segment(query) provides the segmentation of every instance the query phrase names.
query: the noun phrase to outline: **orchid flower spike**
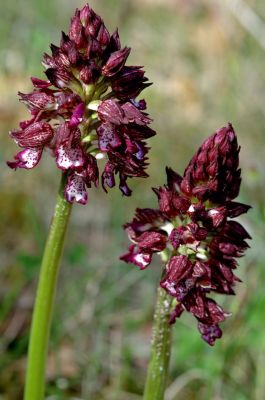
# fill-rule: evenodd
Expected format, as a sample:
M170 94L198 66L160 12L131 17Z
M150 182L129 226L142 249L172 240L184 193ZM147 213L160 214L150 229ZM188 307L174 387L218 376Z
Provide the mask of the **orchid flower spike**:
M242 225L233 219L248 211L250 206L233 201L239 193L241 181L241 171L239 167L239 148L233 127L230 123L228 126L220 129L205 141L191 160L182 177L171 169L167 168L167 185L154 190L158 198L159 204L159 209L137 209L134 219L124 226L130 239L133 243L121 258L126 262L135 264L141 269L145 269L151 262L154 253L166 252L168 261L164 269L160 284L176 301L176 305L170 317L170 323L174 323L184 310L194 315L198 322L198 328L204 340L210 345L214 345L216 339L221 337L222 333L219 323L224 321L230 314L226 312L214 300L209 297L210 293L233 295L235 283L240 280L233 272L237 266L236 258L241 257L249 246L245 239L252 239Z
M70 202L87 203L87 189L93 184L97 186L99 179L98 160L105 158L106 162L100 178L104 191L115 186L115 174L119 175L119 188L124 195L130 196L131 192L126 182L128 177L147 177L146 169L148 148L145 141L156 134L149 126L151 120L145 111L146 105L145 100L135 100L143 89L150 85L141 66L125 66L131 48L121 46L119 35L117 29L111 36L106 28L103 20L87 5L73 15L68 34L62 33L60 46L51 45L51 55L44 54L43 63L47 80L32 78L34 89L30 94L19 93L20 100L26 104L31 115L30 119L20 123L20 128L11 132L11 136L22 149L16 156L14 160L7 163L13 169L19 168L32 169L39 163L44 150L48 150L55 159L58 168L67 174L67 184L65 190L65 198Z

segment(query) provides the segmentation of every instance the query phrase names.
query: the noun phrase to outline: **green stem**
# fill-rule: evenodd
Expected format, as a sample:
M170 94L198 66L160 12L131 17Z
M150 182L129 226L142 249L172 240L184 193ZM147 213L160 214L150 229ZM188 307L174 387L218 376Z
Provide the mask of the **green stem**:
M28 354L26 381L24 396L24 400L41 400L44 398L45 383L45 371L51 320L56 289L57 280L60 262L63 249L65 235L71 211L71 204L66 201L64 197L64 189L66 177L63 175L55 209L44 251L41 267L39 280L34 308L30 338Z
M163 400L167 382L168 370L170 357L171 339L171 327L169 324L169 319L171 308L173 298L167 294L165 290L159 287L157 293L157 301L154 315L153 332L151 348L151 354L148 368L144 394L144 400Z

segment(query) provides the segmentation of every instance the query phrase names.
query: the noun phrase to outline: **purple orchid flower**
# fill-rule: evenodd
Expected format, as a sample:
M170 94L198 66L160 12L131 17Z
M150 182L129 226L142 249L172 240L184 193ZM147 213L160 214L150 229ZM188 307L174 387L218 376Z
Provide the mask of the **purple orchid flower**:
M97 186L99 181L98 160L102 158L107 159L101 178L103 190L115 186L115 175L118 174L120 181L119 188L124 195L130 196L131 192L126 182L129 177L147 177L146 169L148 148L145 141L156 134L148 125L152 122L145 111L146 106L145 101L136 99L143 89L150 85L141 67L124 66L131 51L127 46L122 49L117 29L111 36L102 19L87 5L73 15L68 34L62 33L60 46L51 45L51 55L44 54L43 63L47 80L32 78L34 89L30 94L19 93L20 98L27 106L31 114L31 119L20 123L20 130L10 132L11 136L22 149L7 165L14 169L19 168L32 169L38 164L45 148L55 157L58 168L67 174L68 180L65 190L65 197L68 201L83 204L87 202L87 189L93 184Z
M246 240L251 238L242 225L232 219L250 210L250 206L233 201L239 192L241 182L239 164L239 148L233 127L230 123L228 126L220 129L205 141L191 160L182 177L171 169L167 168L167 185L154 190L158 198L159 204L159 209L137 209L135 218L124 226L130 239L133 243L121 258L126 262L135 264L141 269L145 269L151 263L153 254L166 251L168 258L160 284L176 301L176 305L169 322L174 323L184 310L194 315L198 322L198 328L204 340L210 345L214 345L216 339L222 337L222 332L218 324L231 314L224 311L213 299L209 298L210 292L222 294L233 295L235 283L241 280L233 274L237 266L236 258L242 256L248 247Z

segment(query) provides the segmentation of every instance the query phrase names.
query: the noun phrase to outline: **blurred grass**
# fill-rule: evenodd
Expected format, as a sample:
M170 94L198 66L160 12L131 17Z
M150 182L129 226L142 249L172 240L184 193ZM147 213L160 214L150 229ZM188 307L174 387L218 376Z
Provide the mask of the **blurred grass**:
M158 135L151 140L150 179L132 181L133 193L131 198L122 198L117 188L106 195L91 189L88 207L75 206L64 255L54 318L47 375L49 382L47 399L137 400L141 398L148 358L153 302L160 269L158 264L142 272L117 260L128 244L120 226L131 218L135 207L156 206L150 188L165 182L164 166L169 165L181 172L201 141L216 129L231 120L237 131L240 144L243 181L240 200L254 206L244 222L253 237L252 248L240 262L239 275L244 282L237 287L237 297L222 300L224 306L234 314L224 325L224 338L212 349L201 341L193 319L186 315L175 325L169 387L166 400L184 399L189 400L260 400L265 398L265 352L264 319L265 299L263 287L265 283L264 243L265 211L264 203L265 53L260 44L242 24L238 15L232 14L225 1L167 0L93 0L91 4L104 18L108 27L113 30L118 25L123 43L133 47L130 63L145 66L149 78L155 84L144 93ZM51 1L11 0L2 6L0 20L0 130L3 138L0 153L1 170L0 225L1 245L0 264L0 400L20 400L22 395L26 350L35 287L44 240L51 216L59 179L59 175L49 157L45 157L38 169L30 172L7 170L5 163L17 149L6 134L27 114L16 98L16 92L30 90L29 76L42 76L41 56L51 42L58 43L61 29L66 30L74 8L83 5L81 1L57 0ZM265 2L250 0L246 4L264 21L265 17Z

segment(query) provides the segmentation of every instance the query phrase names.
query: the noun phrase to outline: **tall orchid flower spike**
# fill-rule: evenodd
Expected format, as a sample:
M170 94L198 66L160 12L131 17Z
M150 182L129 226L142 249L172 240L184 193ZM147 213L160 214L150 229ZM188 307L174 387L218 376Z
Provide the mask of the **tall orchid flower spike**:
M148 151L146 140L156 134L149 126L151 120L146 112L146 102L142 99L136 100L142 90L150 85L141 66L125 66L131 48L121 46L119 35L117 30L111 35L106 28L102 19L87 5L73 15L68 34L62 33L60 45L51 45L51 55L44 53L43 62L47 79L31 78L34 88L29 94L19 93L20 100L25 103L30 113L30 118L20 123L19 129L12 131L11 136L21 149L15 156L13 161L7 163L10 168L32 169L37 166L44 151L48 150L62 174L62 180L55 212L44 252L32 323L24 400L40 400L44 399L45 366L54 298L61 255L72 203L86 204L88 199L87 189L93 185L97 186L100 179L104 191L115 186L115 175L119 175L119 188L124 195L131 196L131 191L127 184L127 177L147 177ZM97 161L102 158L106 160L100 177Z
M154 253L162 253L167 260L159 286L168 293L167 303L175 303L174 309L170 311L167 306L168 319L166 323L173 324L185 310L192 314L198 322L198 329L203 339L210 345L214 345L216 339L221 338L222 332L219 324L225 320L230 314L222 309L210 296L211 293L234 295L234 286L240 279L233 274L237 266L236 258L241 257L249 246L246 241L250 236L241 224L233 219L248 211L250 206L233 201L239 193L241 181L241 171L239 167L239 148L235 131L230 123L206 139L189 163L182 177L171 169L167 167L167 184L157 189L153 189L158 198L159 209L137 209L133 221L124 225L130 239L133 243L129 248L128 252L120 258L126 262L135 264L141 269L147 268L151 262ZM148 397L151 375L150 369L159 364L151 363L149 370L149 383L147 382L145 399L161 397ZM157 300L161 312L161 299ZM160 297L165 296L159 289Z
M14 169L19 168L32 169L39 163L44 150L48 150L55 159L58 168L68 175L65 190L65 198L70 202L87 203L87 190L92 184L99 185L98 159L106 158L105 167L101 175L102 186L105 191L115 185L115 174L119 174L120 190L128 197L131 193L126 181L128 177L147 177L146 169L148 148L145 141L156 134L149 126L151 120L145 111L146 105L145 100L135 100L143 89L150 85L141 66L125 66L131 48L121 46L119 35L117 29L111 36L106 28L103 21L87 4L82 10L77 10L71 22L68 34L62 33L60 46L51 45L51 55L44 54L43 63L47 80L32 78L34 89L28 94L19 93L20 100L25 103L31 114L30 119L20 123L20 128L11 132L11 136L22 149L8 165Z

